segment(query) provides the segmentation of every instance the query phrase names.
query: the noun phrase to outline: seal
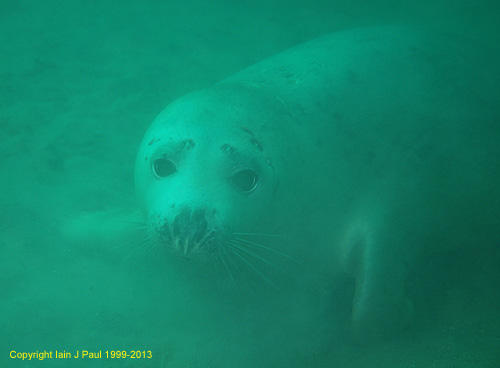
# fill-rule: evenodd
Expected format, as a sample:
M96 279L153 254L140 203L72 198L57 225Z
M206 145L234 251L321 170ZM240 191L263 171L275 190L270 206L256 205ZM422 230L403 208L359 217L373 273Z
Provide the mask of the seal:
M203 269L209 265L233 284L245 279L252 283L289 284L280 290L299 290L317 295L347 279L355 280L345 324L349 338L360 342L388 337L407 327L415 312L405 282L423 253L471 245L479 248L500 234L499 160L500 118L500 78L494 56L480 53L471 43L445 35L399 27L380 27L344 31L305 43L252 66L211 87L188 94L169 104L148 129L138 151L135 169L136 190L147 219L148 236L157 249L196 261L185 266ZM315 309L312 296L308 310Z

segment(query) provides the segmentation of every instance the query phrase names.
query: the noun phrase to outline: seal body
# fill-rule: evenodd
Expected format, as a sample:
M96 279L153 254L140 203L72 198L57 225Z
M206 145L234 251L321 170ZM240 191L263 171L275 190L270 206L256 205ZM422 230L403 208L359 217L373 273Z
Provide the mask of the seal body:
M204 90L193 92L171 103L155 120L142 141L137 157L135 175L137 192L145 212L149 237L158 249L200 262L187 262L185 268L205 269L210 266L230 284L247 283L278 285L282 299L276 308L308 305L305 310L315 310L319 298L329 311L324 293L348 278L355 282L345 319L346 332L355 342L388 337L407 326L414 312L406 287L407 276L423 254L439 250L487 246L500 230L499 156L500 122L499 93L500 79L494 56L477 51L472 45L449 36L394 27L352 30L319 38L281 53ZM204 282L217 284L215 275ZM303 298L291 298L294 289Z

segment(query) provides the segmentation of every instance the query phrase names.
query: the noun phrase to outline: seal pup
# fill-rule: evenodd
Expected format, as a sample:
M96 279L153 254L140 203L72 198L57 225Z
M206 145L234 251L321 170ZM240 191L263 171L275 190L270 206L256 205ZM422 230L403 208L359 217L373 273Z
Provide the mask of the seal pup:
M186 269L204 270L210 266L233 284L250 279L250 283L280 284L282 301L296 302L300 313L317 308L315 303L324 292L350 278L355 284L345 323L347 335L355 342L371 341L391 336L408 326L414 312L406 287L407 275L423 254L436 250L489 244L500 228L499 157L500 124L498 59L468 43L450 36L399 27L382 27L351 30L332 34L282 52L210 87L187 95L169 104L149 128L138 151L135 168L136 191L147 220L147 231L152 247L195 261L182 263ZM216 284L216 277L208 277L204 282ZM296 294L308 295L298 301Z

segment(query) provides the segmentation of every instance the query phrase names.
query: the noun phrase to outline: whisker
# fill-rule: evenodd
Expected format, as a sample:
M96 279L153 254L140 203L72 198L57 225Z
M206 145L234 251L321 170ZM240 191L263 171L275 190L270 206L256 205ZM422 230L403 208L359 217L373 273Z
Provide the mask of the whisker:
M212 236L215 231L216 230L211 229L210 231L206 231L203 236L198 242L198 244L202 245L203 244Z
M120 250L124 251L128 251L138 246L139 245L148 245L147 241L150 241L149 237L147 233L148 232L143 232L139 233L136 233L131 236L126 238L125 241L117 241L112 243L116 243L115 245L108 248L108 250L113 251Z
M286 275L293 279L295 279L291 275L273 263L267 260L260 255L246 248L245 248L243 244L234 242L232 240L231 245L234 247L252 256L262 262L272 267Z
M131 256L139 252L149 248L149 246L151 243L151 238L147 236L141 240L134 244L136 245L135 249L131 252L130 251L129 256Z
M235 238L235 240L264 249L266 250L282 256L298 264L298 265L302 265L302 263L290 256L286 254L266 246L253 242L240 238Z
M246 236L254 236L271 237L286 238L290 238L290 236L284 235L273 234L259 233L239 233L233 232L235 233L227 234L226 235Z
M226 247L221 247L221 251L225 254L228 260L236 271L237 271L240 276L240 278L244 278L242 273L238 266L236 264L231 257L231 256L230 252L229 254L230 248L229 249Z
M238 252L238 248L232 247L230 248L233 254L239 258L253 270L270 286L275 289L278 289L274 283L265 275L251 263L240 253Z
M146 228L148 223L146 220L124 220L123 222L130 225L134 225L137 228Z
M217 284L220 288L221 282L219 273L218 264L218 259L217 255L213 257L212 258L212 259L216 274Z
M239 279L244 281L247 286L253 285L254 286L258 286L258 285L255 280L249 280L249 278L244 275L237 263L236 260L233 259L235 250L229 247L229 248L222 250L225 252L227 259L231 264L233 267L237 272L239 276Z
M144 254L145 251L151 248L152 241L151 238L147 233L142 239L139 239L132 244L131 245L132 241L129 242L129 247L127 248L131 250L127 253L126 258L131 259L135 255L140 254Z
M230 278L234 286L236 286L236 284L232 274L227 264L224 259L224 256L221 252L220 254L220 258L227 271Z

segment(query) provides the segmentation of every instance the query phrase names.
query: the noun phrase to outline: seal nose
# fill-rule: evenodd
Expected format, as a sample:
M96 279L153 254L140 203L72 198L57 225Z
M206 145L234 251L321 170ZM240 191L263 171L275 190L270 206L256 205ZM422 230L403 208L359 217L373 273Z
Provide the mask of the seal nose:
M175 238L183 238L187 237L195 240L200 241L206 231L208 225L207 220L205 215L205 211L199 209L192 211L188 208L184 208L174 219L172 223L173 230L173 234Z
M209 242L211 233L205 210L201 209L192 210L188 208L183 208L175 217L172 223L172 234L174 239L175 247L183 253L184 255L198 251L205 250L206 246Z

